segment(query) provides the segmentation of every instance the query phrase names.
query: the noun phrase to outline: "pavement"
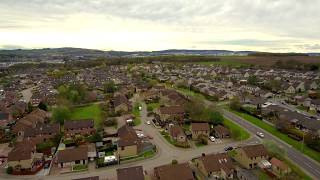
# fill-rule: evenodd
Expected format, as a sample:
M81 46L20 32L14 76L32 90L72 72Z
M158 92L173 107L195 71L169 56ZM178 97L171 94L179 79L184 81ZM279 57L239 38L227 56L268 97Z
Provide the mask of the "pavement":
M147 125L146 121L150 119L147 116L146 104L142 102L142 108L141 115L142 123L135 128L142 129L146 135L152 136L154 138L150 141L155 144L158 151L156 155L149 159L108 167L96 169L92 169L88 171L68 174L60 174L40 177L38 176L12 176L4 173L0 175L0 179L48 179L59 180L81 178L93 176L98 176L102 179L116 179L116 169L142 165L145 171L152 172L153 168L159 166L171 163L173 159L177 160L179 162L188 162L193 158L200 157L202 153L209 154L223 152L225 146L238 146L242 144L253 144L258 143L262 140L254 135L248 140L244 141L227 143L223 142L219 144L210 143L209 145L197 148L182 149L174 146L165 140L161 135L156 128L151 125ZM259 131L265 133L265 139L272 140L280 146L286 149L288 157L295 163L301 167L315 179L319 179L320 175L320 164L304 155L287 144L260 128L241 118L227 111L223 111L224 116L238 124L249 131L252 135ZM205 103L210 104L210 100Z
M265 135L264 139L273 141L274 142L286 150L288 158L301 168L312 177L315 179L319 179L320 177L320 164L314 160L308 157L288 144L279 139L266 131L258 127L238 116L225 110L224 109L223 113L225 117L240 125L246 129L251 133L254 134L257 132L261 132Z
M152 136L151 142L155 144L157 148L157 154L152 158L139 161L102 168L96 169L89 169L88 171L75 173L61 174L55 174L47 176L15 176L4 174L0 174L0 179L46 179L59 180L81 178L93 176L98 176L102 179L116 179L116 169L129 167L136 166L143 166L145 171L152 172L155 167L171 163L174 159L180 162L188 162L194 158L199 157L204 153L207 154L211 154L220 152L224 152L224 146L238 146L243 143L251 144L252 143L256 143L260 140L255 137L243 142L225 141L220 142L222 143L209 143L209 145L195 148L191 148L185 149L176 147L165 140L158 131L159 130L152 125L147 125L147 121L150 119L147 115L146 104L141 102L142 106L141 115L142 123L134 128L143 130L144 134Z

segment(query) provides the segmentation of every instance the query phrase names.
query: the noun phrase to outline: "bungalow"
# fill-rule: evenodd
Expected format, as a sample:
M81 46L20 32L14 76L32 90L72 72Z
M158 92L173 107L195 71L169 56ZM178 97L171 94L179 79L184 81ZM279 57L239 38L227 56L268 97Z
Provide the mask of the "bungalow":
M70 149L66 149L58 151L57 160L58 166L61 168L72 166L78 164L82 164L86 165L88 162L88 147L86 146L82 146L84 147L79 147Z
M0 111L0 127L5 127L13 122L13 119L10 113L8 113Z
M118 129L118 136L119 138L117 146L118 146L117 149L119 157L122 158L133 156L137 156L141 150L141 141L137 135L135 131L132 127L125 125Z
M17 123L12 127L12 131L19 136L23 136L24 133L26 129L31 128L35 128L37 124L42 124L47 122L48 117L47 112L40 109L37 109L31 112L31 113L27 115L23 118L17 121Z
M192 139L197 139L199 135L204 135L208 137L209 137L210 133L210 128L208 123L192 123L191 125Z
M25 139L26 137L31 138L36 137L40 137L44 138L44 142L47 139L53 138L60 133L60 125L59 123L56 123L52 124L37 124L35 128L29 128L25 130L24 135Z
M136 167L131 167L127 168L117 169L117 180L143 180L145 179L143 171L143 167L141 166L134 166Z
M213 130L214 130L214 136L221 139L224 138L229 138L231 133L230 133L229 129L228 129L225 127L221 125L216 125L218 126L215 126Z
M270 161L272 170L277 176L279 178L280 178L290 173L291 171L291 170L288 165L281 161L276 158L273 157Z
M94 127L94 121L92 120L67 120L69 121L65 121L64 126L64 133L66 137L72 137L76 135L91 135L95 133L96 131L96 129Z
M205 155L195 160L195 163L199 170L208 178L213 177L217 179L233 179L233 175L235 171L235 168L230 157L225 153L218 153L220 154Z
M132 109L130 101L127 98L127 97L122 94L120 94L116 95L113 99L113 104L114 110L116 113L121 112L127 112L131 110Z
M172 140L179 142L186 142L187 139L185 134L182 128L180 127L182 126L176 125L172 125L174 126L169 126L169 133L171 137Z
M36 150L36 143L32 141L24 141L15 145L15 146L12 151L8 154L8 166L13 168L16 171L34 171L37 169L37 165L38 165L42 162L43 158L43 154L41 153L37 153Z
M171 106L167 107L161 107L158 109L158 113L162 121L177 121L181 122L183 120L185 112L183 108L184 107L178 106Z
M258 163L264 160L268 159L268 153L264 146L262 144L258 144L256 145L252 145L244 146L240 148L236 149L236 154L234 158L234 159L247 169L251 169L257 167Z
M157 167L154 168L154 175L156 180L170 180L174 179L185 180L195 180L194 175L193 177L193 172L188 163L183 163L185 164L173 164L165 165Z

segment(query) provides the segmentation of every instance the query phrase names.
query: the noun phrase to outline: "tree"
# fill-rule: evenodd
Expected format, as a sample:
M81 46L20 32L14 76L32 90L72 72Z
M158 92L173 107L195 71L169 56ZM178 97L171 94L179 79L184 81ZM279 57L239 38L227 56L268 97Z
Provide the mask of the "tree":
M248 84L252 85L256 85L258 82L258 78L254 75L250 75L252 76L249 76L248 80Z
M62 106L55 108L53 111L52 117L55 122L62 124L64 124L64 121L69 119L70 117L70 111L67 107L63 106Z
M114 93L115 92L117 88L114 82L115 81L109 81L105 83L104 86L104 91L107 93Z
M239 111L241 108L241 104L238 98L233 98L230 102L229 106L230 108L231 109L237 111Z
M43 109L41 110L47 111L48 109L47 105L43 102L40 102L38 106L39 109Z
M29 102L27 105L27 111L28 113L32 112L34 108L33 107L31 103Z
M305 144L309 147L316 150L316 151L320 152L320 136L316 133L310 132L306 134L304 138L305 140Z
M271 156L275 156L277 158L281 160L281 159L285 159L287 154L285 149L282 148L273 142L271 141L264 141L263 144L271 155Z
M198 143L205 145L209 144L208 143L208 137L206 135L202 134L199 135L197 141L198 139Z
M209 111L209 118L211 119L209 119L211 123L215 125L222 124L224 120L224 118L222 114L218 111L211 111L213 110Z
M175 158L173 161L172 159L172 165L174 165L178 164L178 162Z
M9 166L6 170L7 175L8 174L12 174L13 172L13 167Z

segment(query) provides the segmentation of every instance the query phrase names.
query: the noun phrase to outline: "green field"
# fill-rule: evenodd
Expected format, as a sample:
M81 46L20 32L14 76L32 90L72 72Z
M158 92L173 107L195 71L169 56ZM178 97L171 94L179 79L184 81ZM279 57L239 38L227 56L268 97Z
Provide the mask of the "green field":
M254 117L245 113L229 110L230 111L257 126L267 131L293 147L299 151L305 154L311 158L319 162L320 162L320 153L310 148L304 144L289 137L287 135L280 132L274 127L271 125L266 123L261 120Z
M97 104L92 104L92 105L81 107L74 108L71 112L70 119L73 120L74 120L93 119L95 122L95 127L97 128L101 127L102 123L102 111L99 105Z
M246 67L250 66L250 64L237 61L231 61L221 60L219 61L203 62L198 62L195 64L208 65L217 65L224 66L239 67Z
M228 127L231 133L235 131L239 131L239 135L236 137L233 138L236 140L245 140L249 138L250 136L250 134L244 129L238 125L228 119L225 118L223 124L227 127Z

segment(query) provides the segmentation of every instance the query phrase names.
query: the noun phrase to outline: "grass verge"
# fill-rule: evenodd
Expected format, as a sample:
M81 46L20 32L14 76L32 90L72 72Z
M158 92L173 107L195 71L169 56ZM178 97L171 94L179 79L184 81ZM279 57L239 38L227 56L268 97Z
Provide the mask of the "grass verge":
M264 122L263 121L245 113L234 111L229 109L229 111L239 116L257 126L267 131L278 138L290 145L299 151L303 153L313 159L319 162L320 162L320 153L310 148L304 144L289 137L287 135L280 132L273 126Z

